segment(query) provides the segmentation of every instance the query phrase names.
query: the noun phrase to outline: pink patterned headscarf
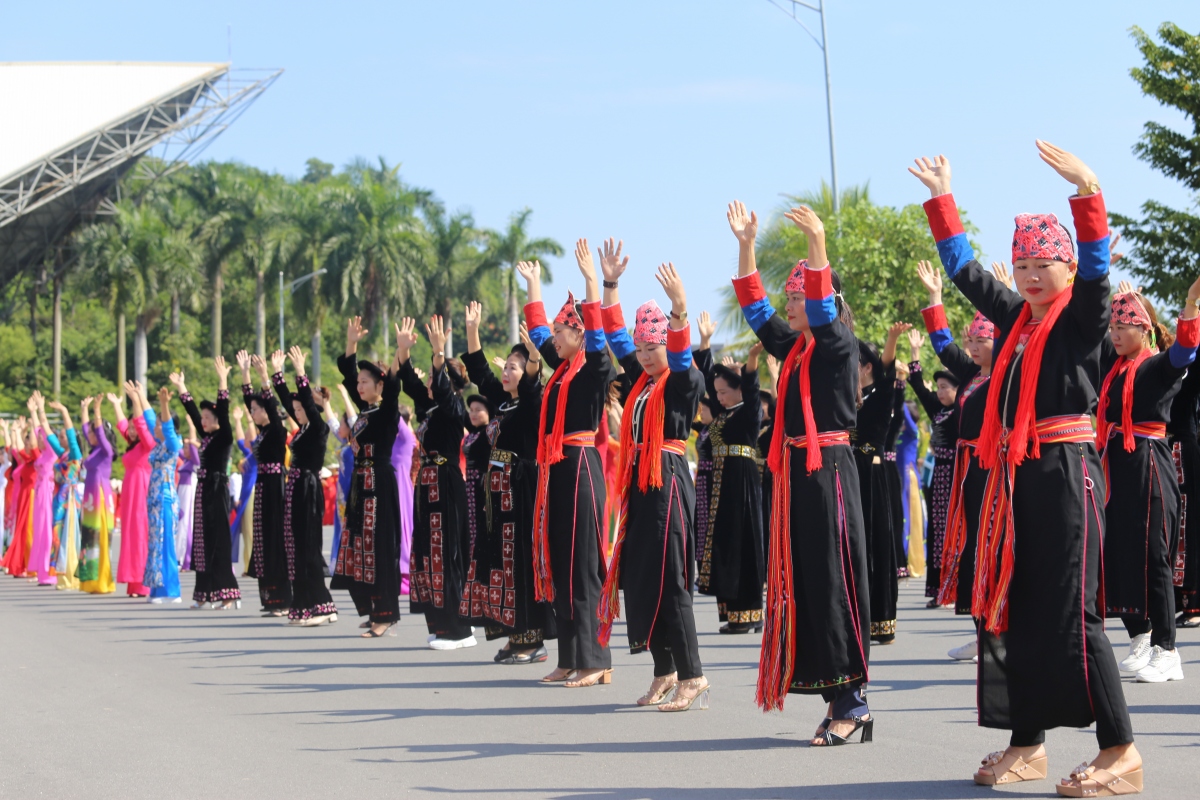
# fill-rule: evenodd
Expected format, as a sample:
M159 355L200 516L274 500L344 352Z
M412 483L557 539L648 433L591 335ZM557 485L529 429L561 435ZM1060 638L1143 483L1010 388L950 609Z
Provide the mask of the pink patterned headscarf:
M801 259L797 263L785 284L785 293L804 292L804 272L808 265L807 259Z
M1114 324L1134 325L1147 330L1153 329L1153 325L1148 312L1137 296L1132 292L1116 294L1112 300L1111 321Z
M561 324L567 327L579 330L584 330L584 325L576 309L576 301L572 293L568 290L568 296L567 300L554 319L554 324Z
M1027 259L1048 259L1069 263L1074 261L1074 249L1069 234L1054 214L1018 214L1015 219L1015 229L1012 245L1012 260Z
M979 312L976 313L967 330L967 334L974 337L987 338L995 338L995 329L994 324Z
M664 345L667 343L668 320L666 315L654 300L642 304L636 311L633 338L635 342Z

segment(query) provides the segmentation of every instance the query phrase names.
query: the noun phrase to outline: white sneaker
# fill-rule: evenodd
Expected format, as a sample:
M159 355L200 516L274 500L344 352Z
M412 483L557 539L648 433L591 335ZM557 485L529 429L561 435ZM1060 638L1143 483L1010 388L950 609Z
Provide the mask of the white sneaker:
M473 635L457 640L452 640L436 638L429 642L429 648L436 650L451 650L477 646L477 641Z
M1166 650L1158 646L1154 646L1152 656L1148 664L1137 672L1137 682L1156 683L1183 680L1182 662L1177 650Z
M172 604L181 604L182 602L182 597L175 597L170 600L171 605Z
M979 662L978 655L974 656L970 659L971 663L976 664L980 663Z
M1147 666L1150 662L1153 650L1150 640L1150 631L1136 636L1131 640L1129 654L1119 664L1119 669L1124 672L1137 672Z
M962 661L971 661L978 655L978 640L972 640L971 641L959 647L953 649L948 652L948 656L952 659Z
M429 634L427 637L427 643L432 644L438 638L436 634Z
M150 604L163 604L164 601L162 597L150 597L147 602Z

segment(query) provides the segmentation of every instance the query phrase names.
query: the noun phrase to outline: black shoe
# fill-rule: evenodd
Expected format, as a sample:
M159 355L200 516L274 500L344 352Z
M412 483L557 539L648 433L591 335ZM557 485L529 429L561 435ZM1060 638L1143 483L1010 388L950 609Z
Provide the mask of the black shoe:
M761 633L763 628L762 623L733 623L731 622L724 625L719 628L719 633L724 634L744 634L752 632L757 633Z
M928 601L925 607L928 609L935 609L939 607L937 599L933 598Z
M497 663L510 665L538 663L545 662L548 658L548 653L544 645L539 647L531 653L527 653L519 654L510 652L504 659L498 659Z
M501 663L511 655L511 651L507 643L504 648L500 649L494 657L494 662Z
M873 741L873 717L866 719L854 716L855 727L845 738L833 733L827 729L820 738L824 741L824 745L817 746L840 746L848 743L850 738L861 729L860 743L868 743Z
M1177 622L1177 627L1186 628L1200 628L1200 616L1185 616Z

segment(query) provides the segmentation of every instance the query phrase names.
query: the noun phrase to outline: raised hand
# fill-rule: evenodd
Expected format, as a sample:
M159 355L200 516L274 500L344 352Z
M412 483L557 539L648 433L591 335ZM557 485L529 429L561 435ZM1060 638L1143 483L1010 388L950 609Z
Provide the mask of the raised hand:
M880 357L884 365L889 367L896 361L896 346L899 339L902 334L913 329L913 324L905 322L895 322L889 329L885 345Z
M942 303L941 295L943 286L941 272L928 261L922 260L917 263L917 276L929 294L929 305L933 306Z
M125 393L131 400L136 402L140 399L140 395L136 381L128 380L124 383L123 388Z
M243 377L243 383L250 383L250 371L251 359L246 350L239 350L236 355L236 361Z
M92 404L95 399L93 396L87 396L80 401L81 408L85 414L88 409Z
M185 378L184 373L181 369L180 371L171 372L168 377L169 382L177 388L181 394L186 393Z
M1122 280L1118 282L1117 293L1120 294L1126 294L1134 291L1132 284L1126 280Z
M761 341L755 341L749 349L748 356L752 356L756 357L762 354L765 349L765 344Z
M610 237L598 250L601 268L604 280L613 283L617 282L627 268L629 261L629 256L622 257L623 241L617 241L614 246L614 239Z
M481 321L482 311L482 305L477 301L470 301L465 308L465 329L468 334L472 331L477 332Z
M232 414L235 420L239 423L241 422L244 416L244 410L243 406L239 404L240 405L234 405L232 409Z
M1049 165L1063 178L1076 186L1080 195L1092 194L1098 187L1097 176L1080 158L1047 142L1040 140L1036 140L1036 145L1043 161Z
M575 255L579 269L585 280L594 281L596 276L594 263L586 237L577 240L575 251Z
M807 236L813 237L824 233L823 223L816 213L810 208L806 206L799 206L791 209L783 215L791 221Z
M251 364L259 376L262 384L268 385L270 381L265 360L255 353L251 358ZM278 368L276 372L280 371Z
M159 388L157 394L161 407L166 408L173 395L172 391L167 387L164 386Z
M413 367L413 371L416 376L423 382L427 379L427 374L423 370L418 367Z
M722 359L722 365L734 371L739 371L742 369L742 365L731 356L726 355Z
M1110 268L1125 257L1125 252L1117 252L1116 247L1123 235L1120 232L1113 234L1110 244Z
M739 243L751 245L755 242L758 228L758 219L756 213L752 211L748 213L744 204L740 201L735 200L727 206L727 219L731 229Z
M528 360L530 364L538 364L540 368L541 354L530 338L529 332L526 322L521 321L519 331L520 339L526 348L528 355Z
M527 284L534 283L540 283L540 278L541 270L540 261L521 261L516 264L516 269L517 273Z
M999 262L992 262L991 268L994 275L998 280L1011 290L1013 287L1013 278L1005 262L1001 261Z
M930 190L931 196L935 197L951 193L951 169L949 160L942 154L934 158L922 157L915 159L916 168L909 167L908 171L915 176Z
M914 326L910 323L904 322L896 322L890 326L887 337L889 341L894 342L898 341L901 335L913 329Z
M672 327L675 327L674 322L680 322L680 330L686 323L686 295L683 283L673 263L663 263L659 268L655 277L672 303Z
M444 354L445 346L447 337L442 317L438 315L433 315L425 326L425 330L435 357L439 354Z
M712 321L710 314L706 311L702 311L699 316L697 326L698 331L700 338L700 350L709 349L712 335L714 335L717 327L715 322Z
M296 375L300 376L305 374L306 359L303 351L299 346L293 345L289 350L286 357L291 361ZM279 373L282 369L282 363L280 368L275 371Z
M286 357L283 351L277 349L270 355L273 374L282 372L285 363Z
M915 361L919 360L919 355L920 349L924 341L923 335L917 329L910 329L907 333L908 340L912 356L911 360Z
M110 392L105 395L107 400L116 407L120 408L122 402L120 398L115 394Z
M226 362L223 356L216 356L213 360L215 370L220 381L221 380L227 380L231 367Z
M356 316L348 319L347 324L347 346L354 345L366 338L369 331L362 327L362 316Z
M777 386L780 375L780 362L776 357L768 353L766 358L768 373L771 379L772 386Z
M909 370L907 364L902 360L897 360L895 366L895 372L897 381L902 382L906 382L909 375Z
M1196 305L1196 301L1200 298L1200 276L1189 288L1187 295L1187 301L1184 309L1180 316L1184 319L1191 319L1197 316L1200 312Z

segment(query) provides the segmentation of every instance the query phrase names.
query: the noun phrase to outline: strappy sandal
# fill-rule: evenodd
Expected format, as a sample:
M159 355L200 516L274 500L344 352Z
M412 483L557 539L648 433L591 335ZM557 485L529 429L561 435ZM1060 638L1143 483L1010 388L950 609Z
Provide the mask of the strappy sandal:
M821 736L816 738L824 743L815 747L828 747L845 745L855 733L861 730L860 743L869 743L873 741L873 729L874 717L865 718L854 716L855 728L844 736L833 733L828 727Z
M1011 763L1002 770L998 768L1005 759L1005 751L996 751L989 754L981 763L983 767L990 768L991 774L983 774L976 772L973 777L977 785L997 785L1046 779L1047 774L1047 756L1043 755L1026 761L1022 757L1014 755Z
M599 685L606 685L611 683L612 677L612 669L608 668L601 671L595 672L586 677L567 681L563 685L567 688L584 688Z
M373 627L368 628L366 632L360 635L360 638L380 638L387 634L396 623L388 623L382 631L376 632Z
M361 623L358 628L362 629L366 629L370 628L372 623L368 620Z
M661 678L657 678L653 681L649 691L636 701L637 706L656 706L662 703L667 696L678 684L677 678L671 676L662 676Z
M701 710L707 710L709 706L709 698L711 687L706 678L702 676L701 677L680 682L677 686L674 696L671 701L659 705L658 710L662 712L676 712L687 711L696 703ZM685 692L694 691L690 696Z
M1070 797L1101 797L1137 794L1143 792L1143 772L1142 767L1120 775L1082 763L1074 770L1069 778L1062 779L1056 786L1057 793L1061 796Z
M540 682L548 684L557 683L562 683L570 680L572 675L576 674L577 670L568 670L561 675L555 678L553 673L540 679Z

